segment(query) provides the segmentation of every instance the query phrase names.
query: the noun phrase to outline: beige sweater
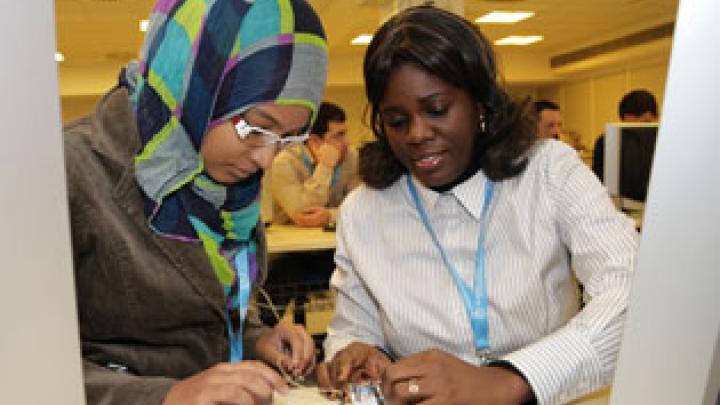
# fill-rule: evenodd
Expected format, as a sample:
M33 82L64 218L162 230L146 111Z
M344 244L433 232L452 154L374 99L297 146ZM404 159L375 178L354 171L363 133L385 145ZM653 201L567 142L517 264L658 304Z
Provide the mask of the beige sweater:
M349 147L346 156L337 168L337 178L333 184L334 171L322 165L316 165L311 156L304 145L299 145L284 150L274 159L269 177L271 198L266 198L266 203L272 203L271 220L265 217L265 221L280 224L291 223L290 216L297 211L309 206L322 206L330 209L331 221L335 221L337 214L337 208L348 193L359 184L358 171L358 155L356 150ZM305 160L304 153L312 167L311 171ZM268 193L268 187L265 187L263 192Z

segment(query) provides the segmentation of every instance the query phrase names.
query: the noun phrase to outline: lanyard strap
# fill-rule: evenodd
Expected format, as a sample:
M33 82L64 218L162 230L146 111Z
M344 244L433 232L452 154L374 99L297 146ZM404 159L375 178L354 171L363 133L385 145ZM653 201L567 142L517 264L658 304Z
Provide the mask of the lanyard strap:
M311 176L314 173L316 166L313 165L308 156L307 152L303 151L303 161ZM337 183L339 175L339 163L334 169L334 170L331 182L330 187L334 189Z
M243 360L243 324L247 313L250 294L250 281L248 259L248 248L246 244L235 254L234 263L235 263L238 291L236 304L240 317L240 323L237 331L234 329L230 312L230 308L226 304L226 318L230 348L230 362L237 362Z
M436 235L420 199L417 189L409 175L405 178L416 208L428 233L439 252L462 297L466 312L470 320L474 338L474 346L477 351L483 351L489 348L487 311L488 313L488 300L486 291L484 270L485 264L485 240L488 210L493 196L494 188L494 182L488 180L485 186L484 200L480 220L480 228L478 237L473 285L472 290L464 281L451 261Z

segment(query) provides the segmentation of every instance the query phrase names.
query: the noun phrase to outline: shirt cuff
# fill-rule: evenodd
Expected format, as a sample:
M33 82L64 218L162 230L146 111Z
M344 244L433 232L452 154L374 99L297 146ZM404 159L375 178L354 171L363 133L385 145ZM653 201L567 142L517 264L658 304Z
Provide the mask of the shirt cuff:
M519 376L529 385L528 381L524 374L516 367L508 361L504 360L494 360L487 365L490 367L495 367L504 369L510 371ZM532 399L525 402L521 405L537 405L536 397L533 391L532 394ZM530 388L532 392L532 387L530 387Z
M352 343L360 340L354 337L342 337L344 338L334 337L334 338L330 336L332 332L328 330L328 336L325 341L323 346L324 352L324 361L327 362L331 361L337 353Z
M585 336L575 330L568 327L561 329L537 342L509 354L502 359L512 364L526 379L535 395L538 404L560 404L569 402L583 395L598 389L602 386L601 380L602 366L594 348Z

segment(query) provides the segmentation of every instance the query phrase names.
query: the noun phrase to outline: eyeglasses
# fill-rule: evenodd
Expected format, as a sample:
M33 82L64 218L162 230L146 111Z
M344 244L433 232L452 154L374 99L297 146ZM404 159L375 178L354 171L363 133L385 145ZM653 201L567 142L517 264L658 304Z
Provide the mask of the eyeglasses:
M255 136L262 140L266 146L267 145L276 144L281 149L297 144L300 144L306 141L309 137L309 127L302 135L285 136L281 136L271 131L248 124L244 119L239 119L234 125L235 128L238 135L241 139L247 139L251 135Z

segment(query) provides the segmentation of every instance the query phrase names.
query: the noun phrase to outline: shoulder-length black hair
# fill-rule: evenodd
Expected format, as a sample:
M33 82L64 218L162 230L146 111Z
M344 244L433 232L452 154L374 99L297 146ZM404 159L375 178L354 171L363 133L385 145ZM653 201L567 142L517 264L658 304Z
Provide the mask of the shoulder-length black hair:
M526 151L535 143L535 126L531 106L527 101L521 104L515 103L499 81L494 52L489 42L475 26L455 14L430 6L420 6L406 9L385 22L376 33L367 50L364 61L364 74L366 94L370 107L370 125L377 139L361 148L359 169L362 180L371 187L379 189L388 187L407 171L392 153L382 126L379 107L385 95L389 75L398 65L411 64L469 93L471 99L483 105L485 118L485 132L479 132L475 144L475 165L481 168L489 178L497 181L519 175L527 165Z

